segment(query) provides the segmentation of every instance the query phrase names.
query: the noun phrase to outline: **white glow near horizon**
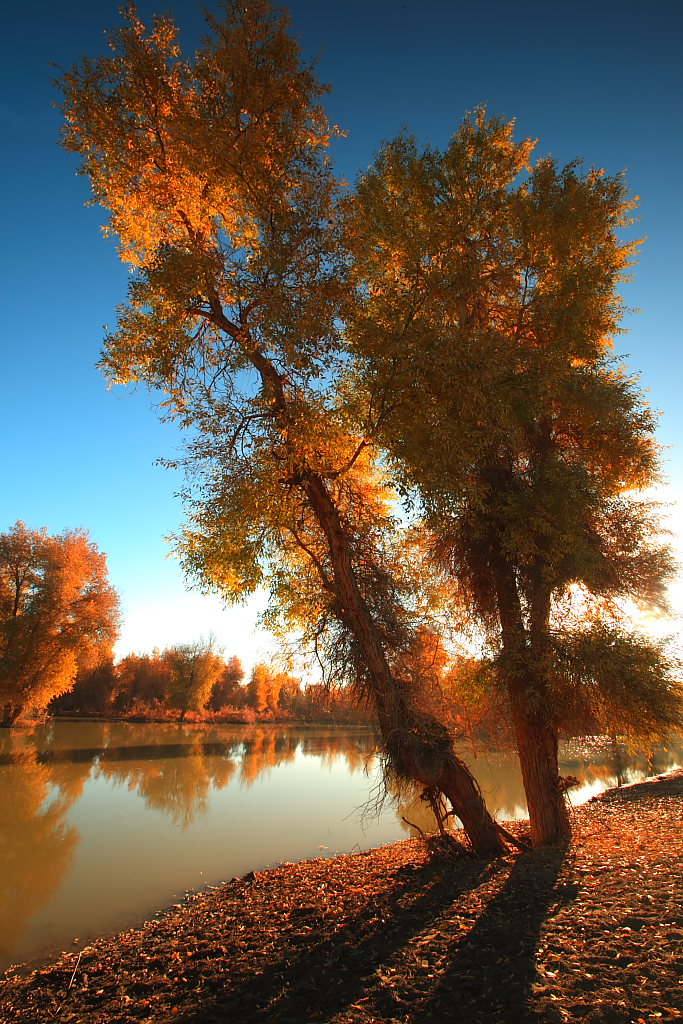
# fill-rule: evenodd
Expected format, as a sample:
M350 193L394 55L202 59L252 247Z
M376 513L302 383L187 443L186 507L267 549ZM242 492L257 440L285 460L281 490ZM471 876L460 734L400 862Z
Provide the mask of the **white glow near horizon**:
M277 639L257 626L257 616L265 607L268 597L264 592L254 596L244 605L226 607L218 596L207 596L185 589L180 573L176 574L171 560L165 565L166 571L162 592L158 595L144 587L122 598L123 623L120 637L115 647L115 656L117 661L131 653L150 653L156 648L162 649L181 643L190 643L213 635L227 659L234 655L240 658L247 674L256 661L272 661L278 652L279 646ZM641 631L657 637L681 635L683 622L683 571L670 588L672 617L668 618L641 612L634 606L629 610L634 627ZM667 490L652 493L652 500L664 500L669 506L667 526L671 532L670 541L679 562L683 567L683 499Z
M131 653L150 653L156 648L162 649L181 643L190 643L213 635L227 659L234 655L240 658L247 672L257 660L272 660L277 648L277 641L270 633L257 628L256 620L265 603L265 597L256 597L243 606L226 607L218 597L206 596L193 592L180 592L160 597L152 602L145 598L125 602L122 630L115 648L115 656L117 661Z

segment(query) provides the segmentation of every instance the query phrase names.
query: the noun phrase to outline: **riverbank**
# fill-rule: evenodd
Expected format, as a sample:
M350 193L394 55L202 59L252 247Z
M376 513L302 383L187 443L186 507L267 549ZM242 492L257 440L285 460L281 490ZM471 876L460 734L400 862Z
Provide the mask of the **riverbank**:
M361 854L285 865L192 896L139 928L95 941L81 951L65 954L26 977L10 969L0 987L1 1024L39 1024L53 1020L83 1024L130 1024L134 1022L200 1024L285 1024L308 1020L324 1024L413 1024L432 1021L512 1024L575 1021L602 1024L682 1019L683 979L680 968L683 945L683 769L654 780L617 790L574 810L574 838L569 848L515 853L493 864L455 858L442 844L408 840Z

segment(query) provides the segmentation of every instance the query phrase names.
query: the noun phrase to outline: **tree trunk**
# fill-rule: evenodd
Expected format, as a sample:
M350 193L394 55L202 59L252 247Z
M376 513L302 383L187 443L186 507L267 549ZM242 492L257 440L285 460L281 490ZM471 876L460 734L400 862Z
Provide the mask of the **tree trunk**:
M437 775L435 785L449 801L455 813L460 820L475 853L482 857L495 857L506 853L507 849L497 825L489 813L475 779L467 767L451 749L442 766L441 774Z
M22 705L7 703L0 708L0 727L5 728L11 728L16 722L20 716L22 709Z
M500 553L495 564L495 578L502 639L502 658L528 810L532 844L537 847L570 838L571 828L567 807L560 786L558 759L558 735L542 673L544 631L549 615L549 593L536 603L532 638L525 628L514 572Z
M532 844L537 847L568 839L572 833L567 806L560 785L558 762L558 737L556 728L547 721L547 716L543 713L532 714L523 710L519 705L524 698L517 696L517 707L513 707L513 719L524 787L527 799Z
M418 706L406 683L395 677L388 662L376 624L357 583L349 541L338 511L323 479L312 472L305 476L304 486L310 505L325 535L334 572L334 585L343 608L343 621L353 633L362 650L385 749L397 774L443 793L459 819L475 854L482 857L495 857L506 853L506 847L495 821L489 813L475 779L453 750L452 736L442 722Z

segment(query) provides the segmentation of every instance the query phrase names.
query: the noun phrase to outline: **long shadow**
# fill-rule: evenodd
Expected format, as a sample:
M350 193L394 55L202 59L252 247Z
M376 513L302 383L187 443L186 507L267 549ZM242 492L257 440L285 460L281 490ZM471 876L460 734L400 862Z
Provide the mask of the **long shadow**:
M365 996L376 980L376 975L396 953L426 928L461 895L476 888L487 867L485 863L465 860L455 869L439 873L431 863L397 871L394 885L345 920L344 927L322 941L286 945L286 937L277 960L264 966L253 960L250 969L232 972L227 977L222 991L213 993L201 1012L179 1017L179 1024L208 1024L215 1021L229 1021L233 1024L288 1024L302 1020L328 1020Z
M459 897L476 889L487 871L504 872L509 867L469 862L441 874L430 864L397 873L394 886L346 921L342 931L304 949L282 948L279 959L262 968L255 960L251 970L226 977L224 991L214 993L201 1012L181 1017L182 1024L211 1024L216 1021L230 1021L234 1024L287 1024L301 1020L327 1021L362 1001L363 1020L399 1020L416 1024L466 1024L545 1024L554 1019L549 995L539 986L535 960L542 925L554 907L575 898L576 887L556 884L568 852L563 847L523 854L517 858L500 890L490 899L465 937L442 926L449 923L448 910ZM426 976L427 963L423 964L423 977L404 984L399 969L395 986L387 982L387 972L398 963L412 940L429 931L440 937L441 962ZM423 955L431 957L428 944Z
M422 1022L504 1022L508 1024L543 1024L556 1018L547 1014L551 1004L537 973L535 959L543 924L557 906L571 901L578 894L576 885L558 885L558 879L567 857L567 847L558 847L521 854L516 860L504 885L489 902L465 937L455 944L440 971L438 982L426 998L412 1008L410 1019Z

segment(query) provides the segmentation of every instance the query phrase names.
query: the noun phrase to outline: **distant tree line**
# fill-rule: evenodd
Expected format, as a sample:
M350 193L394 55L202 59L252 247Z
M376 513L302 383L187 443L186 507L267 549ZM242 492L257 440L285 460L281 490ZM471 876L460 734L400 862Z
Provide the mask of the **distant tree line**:
M11 726L20 719L43 714L167 720L267 721L272 720L369 721L369 714L348 691L331 691L323 685L304 686L300 679L263 663L255 664L248 679L238 657L224 658L211 639L181 644L147 654L131 654L115 664L113 654L120 619L118 595L107 579L106 558L83 530L67 530L51 537L45 529L33 530L20 521L0 537L0 725Z
M115 664L113 650L119 627L119 598L107 579L106 558L81 529L52 536L18 522L0 537L0 723L10 726L22 717L41 715L102 717L159 721L305 721L347 723L373 722L373 708L354 688L304 683L298 677L263 662L255 664L248 678L238 657L224 657L212 639L174 645L148 654L131 654ZM477 741L508 741L496 701L488 698L485 687L473 684L479 662L463 659L449 663L440 645L437 658L430 654L425 642L422 649L431 662L431 701L456 732Z
M262 662L255 664L247 678L239 657L226 658L216 652L211 641L199 641L192 644L182 644L148 654L131 654L116 664L111 660L79 673L71 690L55 698L48 706L48 712L56 716L86 716L156 721L176 720L193 722L318 721L345 723L370 721L370 714L345 690L332 690L320 684L304 686L301 680L287 672L278 670Z

